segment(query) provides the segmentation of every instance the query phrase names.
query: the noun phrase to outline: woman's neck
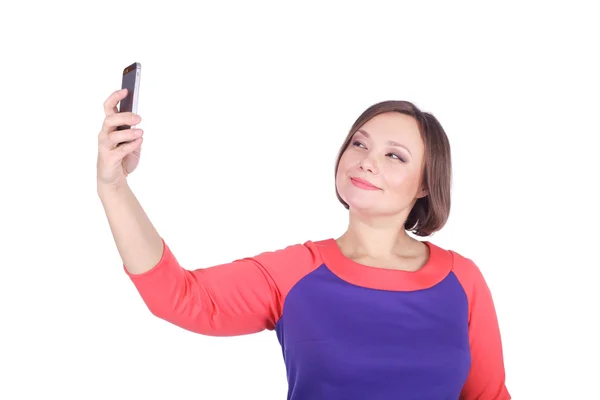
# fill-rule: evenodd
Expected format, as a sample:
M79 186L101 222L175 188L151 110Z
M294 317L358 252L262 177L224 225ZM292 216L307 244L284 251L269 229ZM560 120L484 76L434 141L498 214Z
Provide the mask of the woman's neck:
M348 227L346 231L337 241L340 248L351 250L356 255L367 256L374 259L385 259L394 256L402 256L408 253L413 253L418 241L410 237L404 228L404 218L396 217L376 218L367 218L351 213Z

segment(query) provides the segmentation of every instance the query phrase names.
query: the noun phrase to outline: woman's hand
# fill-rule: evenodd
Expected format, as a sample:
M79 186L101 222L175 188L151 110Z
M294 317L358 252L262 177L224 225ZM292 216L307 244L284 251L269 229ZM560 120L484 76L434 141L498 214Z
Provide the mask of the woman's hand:
M122 89L110 95L104 104L105 117L102 128L98 136L97 182L99 186L110 187L118 187L126 184L126 177L136 169L140 159L143 130L134 128L125 130L117 130L118 126L126 125L131 126L137 125L141 120L139 116L129 112L118 113L117 105L127 94L127 89Z

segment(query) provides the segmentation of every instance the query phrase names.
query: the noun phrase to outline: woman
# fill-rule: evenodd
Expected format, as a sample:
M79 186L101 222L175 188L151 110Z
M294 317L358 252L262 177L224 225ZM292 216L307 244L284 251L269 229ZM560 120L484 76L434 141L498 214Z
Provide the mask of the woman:
M106 118L99 136L98 190L126 271L153 315L188 330L206 335L223 336L249 334L267 329L276 331L283 350L289 385L288 399L485 399L511 399L506 387L500 333L491 294L477 266L463 255L408 236L407 230L423 238L443 228L450 210L451 163L450 148L445 132L435 117L404 101L388 101L371 106L355 121L337 157L335 180L337 197L349 211L348 229L340 238L306 242L193 272L182 268L146 215L125 180L138 164L143 132L135 129L116 131L117 126L139 124L139 116L117 112L116 106L127 92L118 90L105 101Z

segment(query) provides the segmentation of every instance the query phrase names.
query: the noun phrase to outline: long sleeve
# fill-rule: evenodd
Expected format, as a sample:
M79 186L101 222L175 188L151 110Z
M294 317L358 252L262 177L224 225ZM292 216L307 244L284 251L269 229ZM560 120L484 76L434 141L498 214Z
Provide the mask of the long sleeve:
M454 253L454 271L464 289L468 299L469 307L469 339L471 355L471 369L461 394L460 400L509 400L511 397L505 385L505 372L501 337L497 315L490 290L481 272L472 260Z
M315 266L316 261L310 248L305 245L298 244L276 251L262 253L256 256L237 260L230 263L194 270L187 270L180 265L163 239L163 254L161 260L150 270L142 274L134 275L125 270L152 314L189 331L212 336L228 336L248 334L274 328L281 315L285 296L292 285Z

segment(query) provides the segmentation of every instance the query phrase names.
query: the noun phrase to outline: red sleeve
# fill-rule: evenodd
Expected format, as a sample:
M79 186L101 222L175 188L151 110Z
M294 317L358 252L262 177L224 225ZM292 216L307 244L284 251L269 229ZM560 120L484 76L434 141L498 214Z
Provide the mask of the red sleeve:
M511 397L505 385L505 372L501 339L497 315L490 290L480 270L473 261L454 252L454 272L464 289L468 299L469 309L469 337L472 362L470 372L461 393L460 400L509 400Z
M282 313L283 302L291 287L300 279L318 266L318 259L311 243L293 245L280 250L262 253L256 256L237 260L230 263L194 270L189 270L182 268L168 246L163 240L163 254L161 260L150 270L141 274L131 274L125 267L125 272L131 279L151 313L160 318L190 331L202 334L216 336L228 336L248 334L274 328Z

